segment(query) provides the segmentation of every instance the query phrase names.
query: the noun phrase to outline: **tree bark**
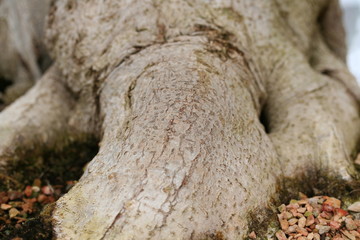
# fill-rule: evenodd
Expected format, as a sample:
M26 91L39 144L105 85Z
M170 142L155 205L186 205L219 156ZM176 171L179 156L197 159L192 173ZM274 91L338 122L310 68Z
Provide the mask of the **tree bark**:
M99 153L90 163L78 184L56 203L53 219L54 231L57 239L204 239L209 238L240 239L246 236L251 220L248 215L266 207L279 193L276 185L291 178L300 185L302 180L325 176L350 182L358 178L350 155L357 147L360 121L358 106L360 91L355 80L348 71L344 60L345 52L342 24L333 24L334 19L339 20L339 6L336 0L306 1L277 0L261 1L244 0L222 1L155 1L77 1L56 1L49 13L46 37L47 45L55 62L47 74L25 95L0 114L0 136L4 144L0 144L0 158L3 166L15 159L18 153L14 149L20 147L26 149L33 144L55 147L63 145L64 135L80 139L84 136L94 135L101 139ZM24 107L33 99L40 99L31 108ZM13 114L18 114L23 119L8 121ZM28 127L38 125L42 127L27 131ZM40 119L32 123L34 113ZM54 95L49 95L46 89L52 89ZM27 141L16 142L19 137ZM46 132L46 139L39 137ZM337 34L330 31L334 26Z

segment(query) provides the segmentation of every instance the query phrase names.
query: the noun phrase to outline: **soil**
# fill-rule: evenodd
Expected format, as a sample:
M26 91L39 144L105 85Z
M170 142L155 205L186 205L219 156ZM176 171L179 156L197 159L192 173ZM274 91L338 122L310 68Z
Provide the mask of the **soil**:
M26 240L35 239L39 240L52 239L53 236L50 218L55 201L68 191L82 175L87 163L94 157L98 150L97 142L94 138L84 143L80 143L73 142L61 150L51 151L46 151L40 156L34 157L30 156L14 163L10 163L5 173L0 173L0 239L5 240Z

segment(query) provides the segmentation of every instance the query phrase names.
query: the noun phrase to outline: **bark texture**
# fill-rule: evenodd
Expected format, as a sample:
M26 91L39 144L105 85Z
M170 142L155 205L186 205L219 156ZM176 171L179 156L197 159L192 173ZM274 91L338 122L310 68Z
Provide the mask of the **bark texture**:
M25 148L37 141L52 147L63 144L58 132L65 128L73 137L95 135L101 140L99 151L76 186L57 202L53 217L54 229L57 239L202 239L220 237L227 239L241 239L247 235L250 213L266 207L272 197L276 196L276 184L287 178L313 177L315 173L349 181L358 178L349 154L356 149L360 122L358 104L360 92L355 80L348 71L344 60L345 50L342 25L333 20L340 21L338 2L333 0L306 0L302 1L282 0L256 1L250 0L208 1L204 0L182 1L125 1L69 1L56 1L50 11L46 36L48 47L55 61L54 65L32 90L0 114L0 137L5 144L0 146L1 162L4 166L17 155L14 146ZM34 112L40 112L33 126L42 126L35 130L35 134L26 134ZM31 99L39 97L41 101L29 109L25 107ZM17 121L4 121L15 113L25 118ZM27 141L12 144L19 136ZM54 89L53 98L45 89ZM46 140L40 137L46 131ZM265 120L260 122L261 113ZM335 27L336 35L331 31Z

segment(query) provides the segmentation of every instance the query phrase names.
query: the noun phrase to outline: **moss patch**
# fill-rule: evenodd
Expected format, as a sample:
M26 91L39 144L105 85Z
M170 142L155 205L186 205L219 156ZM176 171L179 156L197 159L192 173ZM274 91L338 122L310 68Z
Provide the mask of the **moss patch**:
M52 239L51 213L54 205L54 201L69 190L69 183L79 179L83 173L83 169L87 163L95 156L98 151L98 141L95 139L91 139L85 142L71 142L66 146L59 150L46 150L39 156L28 154L21 160L12 162L7 166L6 173L0 174L0 197L4 195L7 199L0 199L0 202L9 205L20 212L17 218L11 218L9 209L0 209L0 239L11 239L17 237L25 239ZM36 181L41 184L39 192L33 192L26 197L26 189L33 189ZM23 207L24 203L34 199L30 212L26 212ZM55 193L48 193L47 195L42 186L52 189L55 189ZM13 200L8 200L11 193L21 194ZM41 197L46 200L40 200ZM45 205L48 201L50 204Z
M7 167L6 172L9 178L10 185L5 186L7 188L12 187L14 183L20 184L23 187L27 185L31 185L34 179L38 178L53 185L62 184L66 181L75 180L79 179L82 175L85 164L95 156L98 150L97 139L91 139L81 143L77 142L71 142L66 146L58 150L45 150L41 156L32 156L29 154L24 158L19 161L11 162ZM3 187L0 183L0 189Z

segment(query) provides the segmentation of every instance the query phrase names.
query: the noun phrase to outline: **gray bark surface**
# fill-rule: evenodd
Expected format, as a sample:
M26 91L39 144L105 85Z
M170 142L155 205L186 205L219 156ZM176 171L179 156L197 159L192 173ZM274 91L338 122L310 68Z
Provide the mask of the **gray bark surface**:
M311 1L274 0L264 1L243 0L215 1L155 1L80 1L55 1L50 10L46 34L47 44L55 64L31 90L0 114L0 161L4 167L16 157L15 147L27 148L37 142L48 147L61 146L65 135L80 139L85 136L95 135L101 140L99 153L90 163L78 184L57 202L53 216L54 231L57 239L201 239L219 236L225 239L240 239L245 237L249 228L249 213L265 208L277 193L276 185L285 179L310 178L314 173L342 179L350 182L358 177L350 155L356 148L360 132L359 106L360 90L344 63L345 50L337 0ZM260 123L260 113L265 116L266 122ZM12 121L14 115L23 119ZM19 143L19 137L26 140Z

